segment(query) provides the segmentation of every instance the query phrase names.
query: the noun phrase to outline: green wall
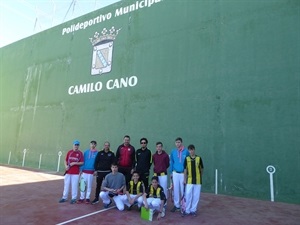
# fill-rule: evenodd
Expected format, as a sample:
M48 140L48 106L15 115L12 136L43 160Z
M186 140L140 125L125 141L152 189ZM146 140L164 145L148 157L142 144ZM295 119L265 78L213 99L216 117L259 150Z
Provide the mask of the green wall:
M104 140L110 140L113 151L121 144L124 134L130 134L134 147L139 147L139 138L148 137L149 147L154 153L156 141L162 141L168 153L173 147L175 138L181 136L186 146L193 143L204 161L205 171L203 192L215 192L215 169L218 169L218 192L222 194L270 200L269 174L265 171L268 164L276 167L274 178L275 201L279 201L300 204L300 92L300 32L300 1L249 1L160 0L142 1L122 1L17 42L0 49L1 87L0 95L1 111L1 124L0 163L8 163L8 156L11 151L10 164L22 165L23 149L27 149L25 167L37 167L42 153L41 169L56 170L59 150L64 154L71 148L73 139L81 140L81 149L85 150L93 139L97 140L101 149ZM96 33L112 27L121 29L113 42L111 72L91 76L91 70L93 47L89 39ZM100 91L75 94L69 94L70 87L76 85L91 84L95 85L99 82L103 85ZM102 21L78 30L65 32L73 26L96 18ZM118 81L131 78L131 86L117 88ZM135 6L126 14L126 6Z

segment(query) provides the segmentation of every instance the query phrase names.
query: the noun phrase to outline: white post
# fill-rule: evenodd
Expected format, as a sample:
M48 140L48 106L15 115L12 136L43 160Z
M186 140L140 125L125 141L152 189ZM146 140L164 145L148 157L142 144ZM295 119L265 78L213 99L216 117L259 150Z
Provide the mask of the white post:
M62 153L60 150L58 153L58 161L57 168L57 172L59 172L60 165L61 155L62 157Z
M39 170L41 166L42 154L40 154L39 161Z
M218 171L216 168L215 173L215 193L217 196L218 192Z
M23 158L22 167L24 167L25 163L26 151L28 150L24 149L23 152Z
M274 202L274 190L273 179L273 175L276 171L275 167L271 165L267 166L266 170L269 174L270 178L270 189L271 201Z
M11 150L9 153L8 162L8 166L10 164L11 156Z

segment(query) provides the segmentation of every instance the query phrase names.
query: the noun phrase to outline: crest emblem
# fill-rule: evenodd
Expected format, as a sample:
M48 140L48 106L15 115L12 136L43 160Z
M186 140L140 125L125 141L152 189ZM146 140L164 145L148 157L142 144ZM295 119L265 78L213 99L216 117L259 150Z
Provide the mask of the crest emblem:
M90 39L90 43L91 42L93 46L92 61L91 71L91 75L99 75L110 72L112 68L113 43L113 42L121 29L116 30L113 26L109 31L105 28L102 29L101 35L97 32L95 32L94 37Z

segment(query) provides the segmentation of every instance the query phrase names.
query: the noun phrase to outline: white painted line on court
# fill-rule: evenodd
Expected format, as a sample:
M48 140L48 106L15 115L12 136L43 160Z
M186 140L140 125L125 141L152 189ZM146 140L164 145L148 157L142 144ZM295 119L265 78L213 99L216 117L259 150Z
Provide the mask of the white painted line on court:
M117 207L115 206L105 209L100 210L86 215L75 218L61 223L55 224L57 225L61 225L69 223L74 221L79 220L86 217L91 216L95 214L103 212L111 209Z

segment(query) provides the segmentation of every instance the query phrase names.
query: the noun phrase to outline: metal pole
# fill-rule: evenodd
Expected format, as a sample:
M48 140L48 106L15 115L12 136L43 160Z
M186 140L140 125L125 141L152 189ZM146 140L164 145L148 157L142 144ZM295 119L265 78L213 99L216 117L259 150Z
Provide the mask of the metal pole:
M27 149L24 149L23 152L23 159L22 166L23 168L25 164L26 150Z
M42 154L40 154L39 161L39 170L41 166Z
M276 171L275 167L271 165L267 166L266 170L269 174L270 180L270 191L271 201L274 202L274 188L273 179L273 175Z
M60 166L60 162L62 154L62 153L60 150L58 153L58 161L57 168L57 172L59 172Z
M11 156L11 150L9 153L8 162L8 166L10 164Z
M218 192L218 171L216 168L215 173L215 193L217 196Z

